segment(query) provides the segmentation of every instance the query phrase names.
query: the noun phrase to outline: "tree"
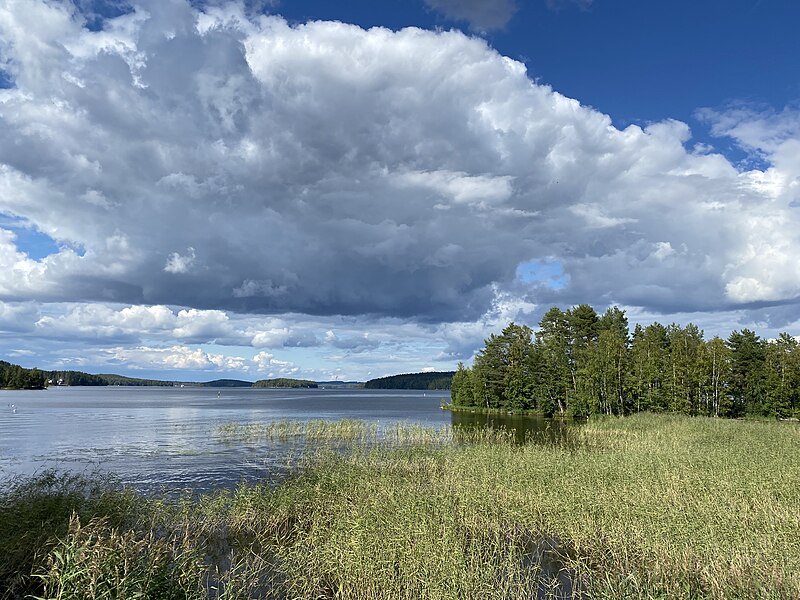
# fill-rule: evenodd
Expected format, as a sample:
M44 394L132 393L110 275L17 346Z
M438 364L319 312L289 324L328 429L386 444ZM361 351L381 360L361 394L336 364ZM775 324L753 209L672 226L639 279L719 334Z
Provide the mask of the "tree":
M795 338L787 333L781 333L777 339L767 342L764 347L765 367L765 395L764 412L779 418L785 418L794 414L798 403L798 394L800 390L800 346Z
M526 326L520 326L512 324L503 331L503 336L508 338L507 347L507 363L504 381L503 407L509 410L521 410L531 408L531 395L530 391L531 378L529 370L532 345L531 339L532 335L531 329Z
M597 326L599 318L595 310L587 304L581 304L565 312L570 334L568 348L569 365L572 383L572 408L578 414L588 414L597 410L596 402L597 396L596 379L593 375L590 359L592 349L597 340L598 331Z
M612 306L600 317L590 305L582 304L565 311L553 306L543 316L534 337L529 327L511 323L498 335L491 335L470 369L461 364L453 379L453 400L456 405L485 407L509 411L535 409L546 415L628 414L634 411L666 411L722 417L736 417L746 413L783 417L800 416L800 341L786 333L767 343L750 330L734 331L726 341L718 337L705 341L701 330L694 324L664 326L656 322L644 327L637 325L631 337L624 309Z
M472 370L464 366L464 363L459 362L457 370L453 376L451 384L451 399L453 404L457 406L463 406L467 407L475 405L475 401L472 376Z
M554 306L542 317L531 357L531 370L533 381L533 394L536 399L537 408L544 413L550 415L558 411L562 416L569 410L569 393L572 388L569 358L570 329L566 314Z
M598 337L595 353L595 361L599 382L600 404L602 412L607 413L625 414L627 410L626 405L626 372L628 368L629 335L628 322L624 311L615 306L607 310L597 323Z
M729 394L728 387L731 365L731 351L720 337L716 336L706 343L706 377L705 414L710 416L721 417L732 416L732 405Z
M518 410L526 408L530 405L530 375L528 371L532 332L529 327L518 325L512 322L498 335L493 334L486 340L484 349L480 351L476 357L473 368L473 388L475 396L481 399L480 406L510 410Z
M765 401L765 354L763 341L752 331L744 328L741 332L733 330L728 339L728 346L731 351L731 366L730 389L733 399L732 416L740 416L745 413L759 414L764 415L770 413Z
M669 350L669 342L666 328L657 322L643 328L637 324L632 338L630 378L629 388L631 391L636 412L645 411L659 411L666 410L667 406L665 384L665 376L668 370Z
M674 412L680 412L686 414L697 414L700 400L703 377L702 367L705 347L703 337L703 333L696 325L689 323L685 328L673 323L667 329L667 337L669 341L669 359L670 371L667 379L669 387L669 409Z

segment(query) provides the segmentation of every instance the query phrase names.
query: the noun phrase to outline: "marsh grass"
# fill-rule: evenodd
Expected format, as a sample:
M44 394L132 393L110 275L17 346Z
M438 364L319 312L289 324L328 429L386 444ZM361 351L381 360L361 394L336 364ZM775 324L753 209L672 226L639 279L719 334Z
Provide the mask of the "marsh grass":
M329 421L318 419L317 420L301 421L283 420L249 423L227 423L219 425L215 432L218 437L227 442L241 442L277 441L285 442L299 439L305 441L324 442L329 441L354 443L371 441L378 438L378 424L357 420L345 420Z
M333 421L319 419L305 421L281 420L247 423L225 423L216 427L214 434L225 443L298 442L303 444L330 445L345 444L349 447L358 446L386 446L395 448L399 446L444 446L454 442L458 444L487 443L513 443L515 439L514 431L503 428L461 427L444 426L438 427L428 427L413 423L398 422L382 425L378 423L358 420L339 420Z
M787 599L800 597L800 425L789 423L751 423L676 416L641 416L593 421L572 432L571 443L517 444L507 434L472 432L460 443L409 443L399 446L365 444L348 453L321 448L306 459L298 472L280 486L248 485L195 498L169 501L137 496L111 485L53 475L11 485L0 497L0 591L0 597L95 598L567 598L740 598ZM436 434L403 429L402 439L438 439Z

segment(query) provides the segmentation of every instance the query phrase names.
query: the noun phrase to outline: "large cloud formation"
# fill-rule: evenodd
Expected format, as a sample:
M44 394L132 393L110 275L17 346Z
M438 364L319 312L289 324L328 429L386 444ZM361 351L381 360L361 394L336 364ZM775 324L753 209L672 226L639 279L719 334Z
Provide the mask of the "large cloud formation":
M290 25L278 16L250 17L236 4L197 10L186 0L142 1L132 13L105 21L101 31L91 31L73 6L41 0L9 0L0 7L0 57L15 85L0 92L0 211L57 241L60 251L36 260L17 247L14 231L0 228L0 299L8 301L91 302L181 306L246 313L286 313L414 318L420 322L469 321L483 316L504 293L531 302L616 302L653 311L694 311L792 303L800 296L798 120L794 111L762 116L736 111L705 113L719 135L731 136L766 162L762 170L742 170L707 147L691 147L689 127L675 120L617 130L608 117L529 79L524 65L498 54L483 41L457 32L369 29L329 21ZM518 277L520 264L558 264L566 285Z

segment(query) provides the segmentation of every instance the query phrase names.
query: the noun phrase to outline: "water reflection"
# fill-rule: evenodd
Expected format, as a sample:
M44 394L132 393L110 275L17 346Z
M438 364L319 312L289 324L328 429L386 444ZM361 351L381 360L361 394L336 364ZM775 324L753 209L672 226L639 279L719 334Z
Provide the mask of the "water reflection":
M563 442L569 438L570 429L579 423L570 419L558 418L547 418L535 415L503 414L489 414L474 412L459 412L451 412L451 422L454 427L504 429L513 432L515 440L520 444L528 442L537 443L550 443Z
M494 427L513 431L517 441L553 441L568 434L570 422L517 415L491 415L442 411L439 405L449 400L449 392L382 390L296 390L168 388L75 388L34 391L0 391L0 434L0 481L18 475L29 475L51 468L81 472L99 470L115 473L121 481L143 492L168 486L198 491L235 486L241 481L277 481L289 471L298 452L297 447L280 441L230 444L213 433L224 423L268 423L273 421L360 420L384 431L400 424L440 429L449 425L460 427Z
M0 405L7 409L0 413L0 481L19 475L26 476L51 468L80 472L105 471L115 473L122 482L142 491L157 490L165 486L199 490L234 486L241 481L276 481L288 471L287 448L282 444L227 445L212 433L223 423L269 422L273 420L354 419L380 423L409 422L431 427L449 424L449 415L439 409L440 403L450 395L446 392L360 390L293 390L174 388L76 387L31 391L0 391ZM15 404L17 412L12 412L10 404Z

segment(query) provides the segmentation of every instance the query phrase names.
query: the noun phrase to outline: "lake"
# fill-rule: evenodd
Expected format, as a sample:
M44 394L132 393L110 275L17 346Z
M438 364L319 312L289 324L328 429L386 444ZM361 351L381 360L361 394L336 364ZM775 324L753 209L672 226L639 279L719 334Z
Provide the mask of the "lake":
M82 472L102 471L115 473L122 482L144 492L163 488L190 489L199 492L219 487L232 487L242 480L278 482L291 468L291 459L299 451L296 443L268 441L229 443L216 433L221 424L264 422L276 420L355 419L387 426L401 422L433 427L461 424L505 426L522 432L528 425L540 427L531 420L452 413L440 409L441 402L449 400L449 391L323 389L179 388L141 387L58 387L40 391L0 391L0 481L19 475L29 475L50 468Z

